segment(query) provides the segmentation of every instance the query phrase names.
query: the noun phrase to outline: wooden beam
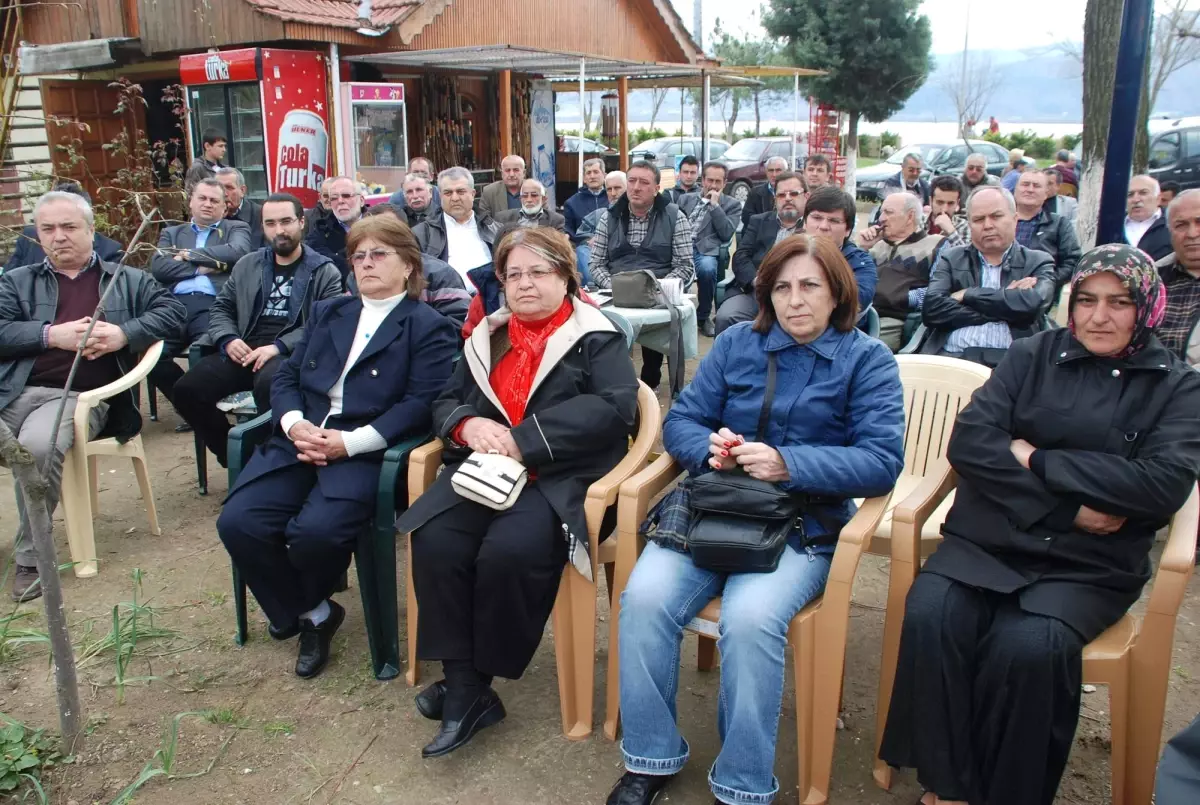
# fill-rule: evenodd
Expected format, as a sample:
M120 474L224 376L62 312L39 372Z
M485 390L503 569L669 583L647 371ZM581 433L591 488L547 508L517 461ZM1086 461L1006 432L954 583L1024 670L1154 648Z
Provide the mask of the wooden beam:
M622 171L627 171L629 166L629 141L628 118L628 77L620 76L617 80L618 104L618 143L620 158L619 164Z
M512 75L511 70L502 70L499 74L499 119L501 159L512 153L513 134L512 127Z

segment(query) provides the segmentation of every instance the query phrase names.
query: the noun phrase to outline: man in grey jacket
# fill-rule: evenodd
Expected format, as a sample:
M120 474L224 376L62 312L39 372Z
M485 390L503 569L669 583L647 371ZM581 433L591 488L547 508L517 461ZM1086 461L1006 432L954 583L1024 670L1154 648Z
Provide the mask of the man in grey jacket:
M303 208L298 199L288 194L271 194L262 206L264 235L270 246L247 255L237 262L212 306L207 337L217 351L199 361L176 383L175 407L224 467L230 421L215 405L223 398L238 391L253 391L259 412L269 410L271 380L277 368L301 339L304 325L317 302L339 296L344 292L340 271L331 258L303 245Z
M712 338L715 334L714 325L710 317L718 283L718 256L721 246L730 243L741 215L742 205L738 200L722 193L726 183L727 167L721 162L711 161L705 164L700 192L682 194L677 197L679 209L688 217L692 227L695 251L694 258L698 299L698 326L702 334Z
M1002 188L988 187L978 189L968 200L967 212L971 233L971 245L943 250L934 267L924 299L922 316L926 331L919 352L960 358L995 367L1014 340L1037 333L1048 326L1045 315L1054 297L1056 274L1054 260L1046 253L1023 247L1015 238L1017 223L1016 206L1012 194Z
M16 268L0 275L0 418L41 466L47 466L47 505L51 515L59 501L63 457L74 441L74 410L79 394L114 382L134 367L138 355L156 342L174 335L184 323L184 307L146 273L132 268L118 272L118 265L101 261L93 250L94 216L90 205L80 196L63 192L49 192L38 201L33 211L40 243L47 256L42 262ZM88 419L89 439L103 432L123 442L135 436L142 423L131 391L126 391L93 408ZM14 600L22 601L40 597L37 562L23 496L18 486L16 495L19 526L15 541ZM52 441L52 423L74 359L81 349L83 354L68 397L63 419ZM86 344L79 343L103 295L114 282L102 312Z

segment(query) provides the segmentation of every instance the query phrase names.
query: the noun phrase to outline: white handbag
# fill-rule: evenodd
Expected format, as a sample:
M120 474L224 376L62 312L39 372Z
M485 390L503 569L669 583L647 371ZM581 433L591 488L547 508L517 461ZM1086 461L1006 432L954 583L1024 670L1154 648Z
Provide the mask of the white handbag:
M528 471L521 463L496 451L474 452L460 465L451 478L452 487L462 497L499 511L508 510L513 504L528 481Z

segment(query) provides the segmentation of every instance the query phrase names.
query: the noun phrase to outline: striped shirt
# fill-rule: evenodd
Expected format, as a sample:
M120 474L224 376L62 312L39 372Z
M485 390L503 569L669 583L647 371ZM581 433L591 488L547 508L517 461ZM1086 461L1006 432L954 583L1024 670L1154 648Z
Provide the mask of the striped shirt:
M680 279L684 288L690 285L694 278L694 250L692 229L688 218L681 210L677 210L672 242L672 267L668 277ZM598 287L604 289L611 287L611 277L608 267L608 225L612 215L600 215L592 242L588 269L591 277ZM627 230L627 239L630 246L636 248L641 245L649 230L650 216L635 216L631 210Z
M944 352L961 353L968 348L1006 349L1012 345L1011 331L1007 322L997 321L981 325L970 326L957 329L950 333L944 348ZM1011 245L1003 255L999 265L991 265L980 251L979 255L981 264L981 288L1001 289L1002 272L1008 265L1012 251Z

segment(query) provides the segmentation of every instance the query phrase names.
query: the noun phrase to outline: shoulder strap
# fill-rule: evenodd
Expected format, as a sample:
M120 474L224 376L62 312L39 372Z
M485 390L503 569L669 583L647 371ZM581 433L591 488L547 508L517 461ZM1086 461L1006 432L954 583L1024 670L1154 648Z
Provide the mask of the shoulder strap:
M756 434L756 441L761 442L765 439L766 431L769 421L776 383L777 361L775 352L768 352L768 360L766 386Z

